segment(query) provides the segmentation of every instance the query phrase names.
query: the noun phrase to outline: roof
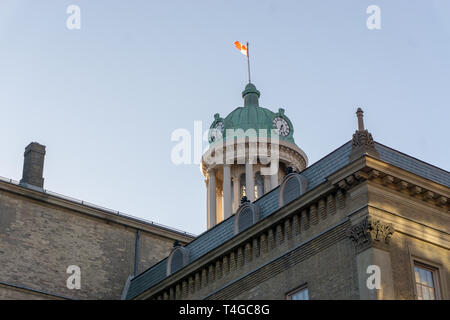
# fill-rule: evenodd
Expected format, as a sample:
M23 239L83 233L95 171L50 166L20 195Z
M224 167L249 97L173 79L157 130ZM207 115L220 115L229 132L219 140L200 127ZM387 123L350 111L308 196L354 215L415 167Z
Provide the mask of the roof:
M284 109L279 108L278 112L273 112L270 110L259 105L259 101L260 93L252 83L248 83L242 93L242 97L244 98L244 107L238 107L224 118L221 118L217 113L209 129L215 129L218 123L222 123L223 126L221 134L225 142L227 139L227 130L233 130L233 133L238 134L240 133L234 130L243 130L244 132L248 130L255 130L256 136L263 134L265 138L270 138L271 134L271 129L274 129L274 119L279 117L285 120L289 128L289 132L286 136L278 135L278 138L289 142L295 144L294 137L293 139L294 128L290 120L284 113ZM216 141L210 139L210 143L218 142ZM250 136L253 135L251 131L247 132ZM261 129L266 130L260 132Z
M191 238L191 239L195 237L195 235L191 233L171 227L149 220L111 209L88 202L64 195L45 189L26 184L21 183L18 181L0 176L0 181L4 182L11 185L41 193L61 200L66 201L80 205L87 208L97 210L101 212L112 216L113 217L119 217L129 221L130 222L135 222L155 228L161 229L167 236L169 232L172 234L176 234L185 237Z
M383 145L375 142L375 148L379 152L381 160L390 164L446 186L450 188L450 173L444 170L431 165ZM348 164L353 142L349 141L337 149L304 170L302 173L308 180L308 191L325 182L327 177ZM189 259L191 263L235 236L234 231L234 224L235 214L231 217L205 232L185 246L189 249ZM129 289L126 298L131 299L142 293L166 278L166 274L167 258L166 258L131 280ZM260 218L263 219L274 213L279 209L279 186L255 201L260 209Z

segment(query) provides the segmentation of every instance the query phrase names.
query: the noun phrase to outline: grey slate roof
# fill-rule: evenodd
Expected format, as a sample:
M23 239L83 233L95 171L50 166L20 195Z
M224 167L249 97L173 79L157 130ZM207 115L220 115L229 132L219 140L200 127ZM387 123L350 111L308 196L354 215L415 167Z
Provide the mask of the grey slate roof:
M375 143L376 150L379 152L381 160L425 178L450 187L450 173L378 143ZM327 177L349 163L349 157L351 150L352 142L350 141L315 163L305 169L302 173L308 180L308 191L325 182ZM189 249L189 260L192 262L198 259L213 249L221 245L234 236L234 224L235 214L231 217L205 232L185 246ZM167 258L166 258L131 280L130 286L126 296L130 300L166 278L166 274ZM279 186L256 200L255 203L260 207L260 218L264 219L279 209L278 206L279 202L278 195Z

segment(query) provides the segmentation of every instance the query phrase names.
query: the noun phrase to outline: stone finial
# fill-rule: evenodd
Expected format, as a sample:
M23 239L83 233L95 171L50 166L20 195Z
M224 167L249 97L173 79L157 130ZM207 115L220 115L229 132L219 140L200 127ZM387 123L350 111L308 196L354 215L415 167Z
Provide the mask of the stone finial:
M376 158L379 158L379 154L376 149L373 138L370 132L364 128L363 113L364 113L362 109L358 108L356 113L358 121L358 130L356 130L352 140L352 150L350 156L350 162L357 159L364 155L369 155Z
M362 109L360 108L358 108L356 113L358 120L358 131L364 131L363 112L364 113Z
M244 204L250 202L246 196L243 196L241 199L241 204Z
M173 246L175 248L181 246L179 240L175 240Z
M257 89L254 84L250 83L248 83L245 88L246 89L242 92L242 96L244 99L244 107L251 106L259 106L259 101L260 93Z

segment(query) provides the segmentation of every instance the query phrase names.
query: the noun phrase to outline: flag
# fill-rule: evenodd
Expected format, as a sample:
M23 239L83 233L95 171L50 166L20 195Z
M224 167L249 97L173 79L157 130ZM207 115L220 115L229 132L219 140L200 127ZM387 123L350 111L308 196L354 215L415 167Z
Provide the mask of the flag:
M248 57L248 49L246 45L242 44L238 41L235 41L234 44L238 50L240 50L242 54L243 54Z

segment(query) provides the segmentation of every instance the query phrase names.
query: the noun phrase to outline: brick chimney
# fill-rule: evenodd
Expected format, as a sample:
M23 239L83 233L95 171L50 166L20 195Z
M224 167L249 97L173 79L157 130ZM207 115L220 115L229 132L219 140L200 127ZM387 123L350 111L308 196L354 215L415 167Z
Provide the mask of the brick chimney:
M44 160L46 151L45 150L46 147L36 142L31 142L25 149L24 157L23 174L22 178L20 183L27 186L32 186L40 188L43 188L44 183L43 172Z

